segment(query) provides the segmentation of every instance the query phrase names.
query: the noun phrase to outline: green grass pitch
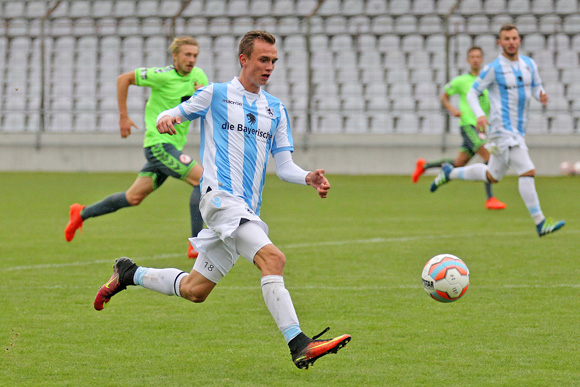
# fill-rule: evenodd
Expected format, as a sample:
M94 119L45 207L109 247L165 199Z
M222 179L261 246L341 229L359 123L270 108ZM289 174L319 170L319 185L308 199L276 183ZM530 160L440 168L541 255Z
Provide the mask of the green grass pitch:
M429 190L430 176L413 185L408 176L329 176L332 188L328 199L320 200L313 189L282 182L268 175L261 216L269 225L271 239L287 254L285 278L305 334L313 335L330 325L333 336L348 332L354 339L341 351L320 360L307 372L293 366L288 348L263 302L258 271L242 258L203 305L133 287L115 297L104 311L96 312L92 305L97 290L111 275L114 258L127 255L143 266L179 268L190 272L193 263L186 256L189 227L189 186L172 179L139 206L88 221L70 244L64 241L63 231L68 219L68 206L74 202L90 204L114 192L126 190L136 174L0 173L1 242L0 265L0 386L542 386L580 386L580 253L580 177L537 177L536 184L544 214L568 222L561 231L540 239L518 193L517 178L507 177L494 188L497 197L509 205L505 211L484 210L484 189L481 183L452 182L432 194ZM420 276L424 264L435 254L453 253L465 261L471 272L471 287L460 301L449 304L436 303L422 289Z

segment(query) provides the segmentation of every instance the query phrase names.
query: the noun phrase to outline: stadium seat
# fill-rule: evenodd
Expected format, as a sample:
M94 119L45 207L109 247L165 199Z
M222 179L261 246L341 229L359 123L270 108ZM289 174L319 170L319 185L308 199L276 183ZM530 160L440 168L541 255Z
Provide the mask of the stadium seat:
M296 10L299 15L301 16L305 16L309 15L313 12L316 7L318 3L318 0L297 0L296 6Z
M438 0L437 2L436 13L443 16L444 15L448 14L450 12L452 8L457 2L456 0Z
M497 43L497 39L495 35L487 34L480 34L482 35L477 35L474 39L473 45L481 47L488 58L494 58L497 53L498 53L499 49ZM465 54L464 58L468 57L467 56L467 50L464 50Z
M394 122L393 118L389 113L382 111L378 111L376 112L370 112L368 115L370 123L369 125L371 133L381 134L382 133L394 133Z
M574 101L580 100L580 75L576 75L579 71L572 70L571 72L575 74L576 79L574 79L572 83L568 84L566 92L566 96L569 100Z
M560 51L569 50L570 46L570 39L568 35L563 33L558 33L547 36L546 44L547 48L556 52Z
M313 131L315 133L343 133L343 119L341 115L337 112L327 112L323 114L318 115L316 120L318 124L316 126Z
M535 134L548 134L548 119L543 113L539 112L530 112L527 123L526 128L526 133Z
M361 80L364 84L368 84L368 85L376 83L380 84L386 87L385 83L384 85L385 80L384 73L384 69L382 68L379 68L375 69L364 69L361 73Z
M419 130L419 120L416 113L405 112L399 115L396 120L396 126L395 131L398 133L417 133Z
M376 50L377 46L377 39L375 35L371 34L367 34L363 33L364 34L359 34L356 39L356 46L363 54L367 52L374 51Z
M567 0L556 0L555 11L559 14L572 14L578 12L579 10L577 1Z
M334 68L333 61L333 54L329 51L319 51L317 52L313 52L311 58L311 67L314 69L320 69L327 72L329 68Z
M418 29L419 33L427 35L437 33L441 33L443 29L442 25L442 21L440 17L436 15L427 15L420 18L418 24Z
M456 10L457 13L467 15L473 15L479 13L480 13L483 8L481 0L462 0L459 4L458 8Z
M386 81L391 84L403 82L408 82L409 80L409 70L408 70L402 66L394 66L390 68L388 67L387 66Z
M508 12L511 14L525 14L530 13L531 9L529 0L511 0L507 2L508 4Z
M392 109L394 113L401 114L407 112L414 112L416 109L416 103L413 97L410 96L398 95L397 94L393 95L391 93L392 101Z
M557 68L562 69L578 69L579 65L579 56L577 52L571 51L560 51L556 53L555 62Z
M543 84L552 83L559 83L560 77L560 70L557 69L552 67L546 67L544 68L540 68L539 71L540 76Z
M574 134L574 119L571 115L563 114L558 114L552 118L550 128L550 133L561 134Z
M272 13L272 5L270 0L251 0L249 10L250 8L250 14L253 15L258 16L262 16L271 15Z
M346 15L350 16L355 15L360 15L364 13L364 2L359 0L344 0L342 7L342 12Z
M490 31L496 38L499 31L500 29L504 24L509 23L514 23L514 18L510 15L503 13L501 13L501 14L493 16L490 23Z
M547 14L555 12L554 11L554 6L553 1L539 0L532 0L531 9L532 9L532 13L536 15L543 15Z
M398 81L390 84L389 91L389 97L393 99L398 99L399 97L404 98L413 99L413 95L412 88L411 84L406 81Z
M357 112L345 112L344 119L344 133L368 133L370 130L368 123L368 119L366 115L362 110Z
M372 18L371 25L371 32L378 35L388 34L394 32L395 30L394 26L394 22L391 16L387 15L380 15Z
M292 0L277 0L273 2L272 14L276 16L290 16L295 14L296 13L295 6L295 2Z
M320 15L325 16L338 15L342 14L341 0L325 0L322 4L318 10L317 14Z
M522 41L521 48L531 52L534 52L545 49L546 45L546 41L544 35L537 33L532 33L527 35L523 36Z
M205 4L204 15L207 16L218 17L222 16L222 17L227 14L226 11L227 7L226 6L226 0L213 0L211 1L206 1Z
M476 15L469 17L466 23L467 32L471 34L480 34L489 33L489 20L487 16L483 15Z
M352 16L347 19L347 32L351 34L356 35L370 33L371 29L371 21L367 16L359 15L357 16Z
M299 18L291 16L279 18L277 32L282 35L300 36L304 42L304 35L293 35L302 31L301 22Z
M580 15L578 14L571 14L573 15L569 15L565 16L563 24L563 31L569 34L576 34L580 33Z
M26 17L25 8L26 3L22 2L11 1L4 4L4 17L12 19L13 18L15 18Z
M552 34L557 32L561 30L562 21L560 16L554 14L548 13L550 14L542 14L538 22L539 32L547 34Z
M68 132L72 131L73 127L72 122L72 114L69 112L57 112L52 114L51 115L49 121L48 120L47 132Z
M383 64L381 62L382 60L380 52L373 50L366 51L361 51L359 59L359 68L365 70L379 70Z
M339 34L334 36L330 40L329 45L330 49L334 52L340 53L340 52L345 50L350 51L353 49L353 39L351 35L343 34Z
M416 15L431 15L435 14L435 1L433 0L415 0L413 3L413 8L412 13Z
M530 14L524 14L526 15L521 15L516 18L515 23L518 29L519 33L523 36L527 34L537 32L537 20L535 16Z
M380 52L385 53L390 53L393 51L399 52L400 46L400 39L398 35L393 35L389 34L380 36L377 44L377 48Z
M423 133L436 134L442 134L445 129L445 118L443 114L436 112L428 113L421 116L419 127L419 132Z
M114 7L112 15L119 17L129 17L133 16L137 13L136 10L136 6L135 1L131 0L118 0L114 2Z
M191 17L199 17L204 14L204 4L207 2L204 0L192 0L186 7L183 11L181 16L188 18Z
M423 50L424 46L424 41L422 36L417 34L409 34L404 36L401 40L401 51L408 53L420 50Z
M27 4L25 12L25 16L28 18L41 18L45 15L47 11L47 7L48 3L35 1L29 1ZM63 4L62 3L59 7L63 6Z
M415 50L408 53L408 57L407 66L410 69L425 69L429 66L430 62L430 55L427 51Z
M396 18L394 24L395 28L395 32L402 34L410 34L416 32L417 28L417 22L415 17L411 15L404 15ZM405 1L400 1L396 3L408 3Z
M383 0L367 0L366 3L365 9L365 13L369 15L384 15L388 13L387 6L387 2Z
M136 9L136 15L140 17L147 17L155 15L159 15L159 2L156 0L142 0L138 2Z
M431 34L425 38L425 50L432 53L440 53L444 51L445 49L445 45L446 39L444 35L440 34Z

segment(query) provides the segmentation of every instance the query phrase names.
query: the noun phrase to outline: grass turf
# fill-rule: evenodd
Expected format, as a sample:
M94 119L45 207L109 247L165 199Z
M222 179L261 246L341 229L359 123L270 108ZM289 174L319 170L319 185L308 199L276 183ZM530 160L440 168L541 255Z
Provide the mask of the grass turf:
M332 334L350 333L354 339L340 353L323 358L308 372L294 368L286 344L263 303L258 271L242 258L203 304L198 305L133 287L115 297L102 313L91 307L97 288L109 278L115 257L128 256L144 266L191 269L192 263L186 256L189 227L188 203L190 187L173 179L136 208L89 220L70 244L62 236L71 202L90 204L114 192L124 191L134 179L135 174L0 173L1 223L0 344L0 385L86 386L181 385L218 386L392 386L433 385L458 386L563 386L580 384L579 355L580 266L578 262L580 212L578 203L579 177L536 178L536 184L544 214L568 221L558 233L539 238L518 193L516 177L508 177L494 188L497 197L508 204L506 211L485 211L483 184L454 181L433 194L428 192L429 176L412 185L408 176L329 176L332 188L328 199L320 200L312 189L284 183L268 175L261 217L270 225L270 238L287 254L286 282L305 333L313 335L330 325ZM463 299L451 304L436 303L421 288L420 273L429 258L444 251L462 257L471 270L471 285Z

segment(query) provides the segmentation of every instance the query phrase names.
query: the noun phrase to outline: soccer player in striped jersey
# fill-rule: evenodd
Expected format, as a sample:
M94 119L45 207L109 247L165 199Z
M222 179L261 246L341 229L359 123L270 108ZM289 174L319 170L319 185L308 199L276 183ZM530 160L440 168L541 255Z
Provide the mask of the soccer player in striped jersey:
M555 221L545 217L541 209L535 186L535 167L529 156L528 149L524 139L528 117L528 107L532 96L545 105L549 102L542 85L536 63L530 58L518 54L521 39L516 26L512 24L505 24L500 29L498 43L502 47L502 52L497 59L483 68L467 96L470 106L477 117L477 126L483 130L488 127L489 140L494 148L488 165L476 164L455 169L447 163L431 185L432 192L452 179L479 181L499 182L511 166L519 176L518 183L519 193L536 225L536 231L540 237L558 230L565 225L565 221ZM485 89L489 89L490 107L490 122L486 117L479 103L479 97Z
M98 292L94 304L95 309L100 310L109 302L112 296L134 284L168 295L175 295L194 302L203 302L241 256L256 266L261 272L261 286L264 300L268 308L290 349L293 361L298 368L306 369L319 358L330 353L335 353L350 341L351 336L346 334L330 339L318 339L327 329L311 338L302 332L290 295L285 287L283 273L286 257L268 238L268 227L259 216L268 159L272 155L276 164L276 172L283 181L312 186L321 198L326 198L330 187L323 170L305 171L294 163L292 157L293 143L290 125L286 108L279 99L262 90L271 76L278 58L274 36L265 31L249 31L240 41L238 54L241 70L240 75L228 83L213 83L202 89L191 98L178 106L160 113L157 125L160 134L177 135L175 124L201 118L202 160L204 168L201 186L203 195L200 205L202 215L208 227L191 240L199 255L189 275L178 269L156 269L138 266L127 257L116 260L112 277Z
M424 158L419 158L416 163L416 168L412 176L412 180L415 184L421 175L428 169L436 167L440 167L445 163L449 163L456 167L461 167L466 165L477 152L486 164L490 156L489 152L485 146L486 142L485 132L481 132L476 129L476 118L469 105L466 98L468 93L480 72L483 62L483 51L480 47L474 46L467 51L467 61L470 66L470 72L456 77L445 86L445 91L441 96L441 103L453 116L460 117L460 128L463 139L463 143L458 154L454 160L446 159L436 161L428 162ZM491 183L487 182L484 184L487 198L485 204L486 209L502 209L507 208L505 204L494 197L492 192ZM485 114L489 113L489 100L487 90L484 90L479 99ZM450 102L450 96L459 94L459 111Z
M183 180L194 187L190 199L191 231L193 238L203 229L203 222L199 209L199 203L201 195L199 184L203 168L188 155L182 152L189 129L189 122L175 126L177 134L171 137L160 134L156 127L156 118L159 113L188 99L200 88L208 84L208 79L202 69L195 67L199 51L198 43L193 37L182 36L174 39L169 48L173 58L173 65L165 67L142 68L120 75L117 81L117 97L120 116L119 122L121 138L130 136L132 127L138 128L128 115L127 108L128 87L132 85L151 88L151 93L145 108L145 121L144 150L147 161L133 184L127 191L113 194L94 204L87 206L76 203L70 206L70 218L65 230L65 239L70 242L74 237L77 229L81 228L84 220L114 212L122 208L139 205L147 196L162 185L169 176ZM188 258L197 258L197 252L188 243Z

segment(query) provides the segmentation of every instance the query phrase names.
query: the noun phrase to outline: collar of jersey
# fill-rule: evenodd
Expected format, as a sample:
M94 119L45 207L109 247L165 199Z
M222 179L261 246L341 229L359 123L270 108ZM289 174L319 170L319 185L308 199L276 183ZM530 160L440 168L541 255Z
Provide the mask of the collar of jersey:
M261 87L258 93L253 93L246 90L239 80L237 76L235 76L232 80L231 82L234 87L241 92L248 95L248 96L252 96L253 98L257 98L261 93Z

